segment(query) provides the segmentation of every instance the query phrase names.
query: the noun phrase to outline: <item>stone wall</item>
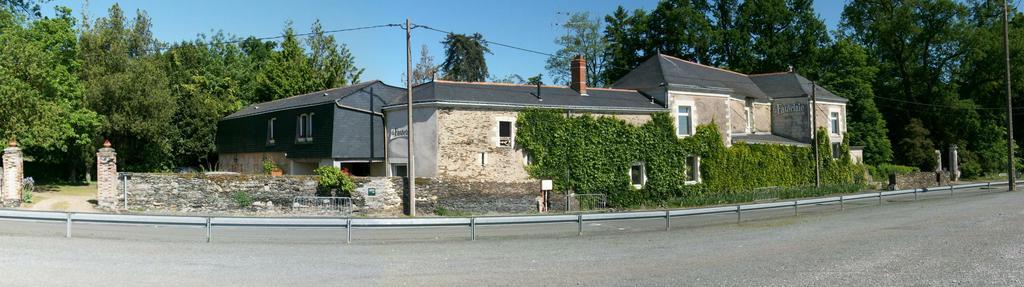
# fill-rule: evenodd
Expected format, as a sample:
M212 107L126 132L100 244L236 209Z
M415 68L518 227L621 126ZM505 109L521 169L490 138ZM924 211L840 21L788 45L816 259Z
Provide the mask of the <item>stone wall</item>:
M836 133L829 133L830 142L841 142L843 139L843 134L847 131L846 122L846 116L845 105L818 101L817 104L816 125L818 128L822 128L829 132L830 128L830 112L839 112L839 126L840 130Z
M404 191L403 178L399 177L355 177L354 181L357 187L355 192L351 196L354 204L359 212L365 215L401 215L403 206L402 195Z
M912 189L950 185L949 172L913 172L910 173L892 176L889 177L889 189L893 190Z
M144 173L123 173L116 187L118 203L109 208L119 210L123 208L125 180L127 176L128 202L128 209L132 211L200 212L243 211L235 197L236 193L243 192L253 201L253 207L249 210L262 209L273 211L288 212L295 196L315 196L317 192L316 178L312 176L279 176L223 174L166 174Z
M772 133L771 126L771 105L762 103L753 103L754 128L754 132L759 133Z
M435 213L439 208L449 211L478 214L495 213L522 213L537 212L538 203L537 199L541 194L539 181L526 181L513 183L501 182L478 182L439 178L418 178L416 182L417 186L417 210L420 215Z
M729 98L727 95L715 96L708 96L674 93L670 93L670 98L669 109L674 120L675 119L677 110L676 106L681 105L691 106L692 111L691 114L692 128L695 132L696 127L705 124L714 123L721 132L722 140L725 145L731 145L731 134L730 121L731 115L729 105Z
M734 99L730 99L728 102L730 115L731 129L732 134L742 134L746 133L747 123L748 120L745 108L746 104L745 102L740 100Z

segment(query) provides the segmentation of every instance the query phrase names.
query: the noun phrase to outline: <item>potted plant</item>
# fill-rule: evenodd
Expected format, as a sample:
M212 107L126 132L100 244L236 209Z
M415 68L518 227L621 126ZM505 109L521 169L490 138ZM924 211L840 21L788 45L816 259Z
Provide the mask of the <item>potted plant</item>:
M262 164L263 164L263 172L272 176L279 176L283 175L283 170L277 165L272 161L268 159L264 159Z

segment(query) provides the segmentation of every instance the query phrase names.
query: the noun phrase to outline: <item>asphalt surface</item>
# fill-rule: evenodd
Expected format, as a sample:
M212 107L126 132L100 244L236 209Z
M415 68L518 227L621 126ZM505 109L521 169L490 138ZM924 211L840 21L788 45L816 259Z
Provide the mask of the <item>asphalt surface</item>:
M479 240L470 242L467 228L421 229L354 229L354 244L344 244L345 230L217 228L212 243L205 243L205 232L202 228L75 224L72 239L63 238L64 225L59 223L0 221L0 286L480 286L563 285L592 286L750 286L1024 286L1024 192L1007 193L996 189L925 194L916 201L910 196L884 200L880 208L876 198L847 203L843 211L837 204L800 208L796 217L792 208L745 213L740 224L732 214L673 219L671 231L664 231L663 220L640 220L586 224L583 237L577 237L575 224L500 226L479 227Z

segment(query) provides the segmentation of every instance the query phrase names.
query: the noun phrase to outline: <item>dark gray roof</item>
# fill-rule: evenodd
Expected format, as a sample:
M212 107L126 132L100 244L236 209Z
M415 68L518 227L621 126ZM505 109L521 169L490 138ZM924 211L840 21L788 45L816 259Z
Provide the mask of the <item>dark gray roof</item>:
M812 82L798 74L789 72L778 73L750 75L750 77L760 88L766 94L773 98L807 97L811 95ZM815 96L818 100L838 102L847 102L847 99L838 96L820 86L815 86Z
M738 134L732 136L732 142L737 143L741 142L751 144L775 144L788 145L805 146L809 146L809 143L804 143L794 140L780 136L771 134Z
M585 97L576 91L567 87L551 86L541 86L539 98L537 94L539 87L531 85L521 85L494 83L475 83L443 81L438 80L416 86L413 90L413 103L441 103L459 105L480 105L526 107L543 107L576 109L580 110L637 111L644 112L665 110L661 105L652 104L650 99L639 92L631 90L589 88ZM406 101L401 97L391 106L404 105Z
M629 89L647 89L658 86L664 83L672 90L699 92L713 92L731 94L738 98L743 98L747 97L759 99L764 99L768 98L760 89L747 75L714 67L704 65L661 54L658 54L642 63L635 69L612 85L616 88Z
M367 109L368 105L367 97L347 97L350 95L368 87L372 86L376 89L373 93L380 96L378 103L383 102L384 105L393 103L404 90L404 89L389 86L378 80L374 80L337 88L314 92L266 102L249 105L224 118L225 120L250 116L270 112L317 105L335 102L337 100L342 99L343 104L351 105L357 108Z
M612 85L616 88L646 90L665 84L672 90L698 92L716 92L729 94L737 98L753 98L758 99L804 97L810 95L811 82L799 74L787 72L767 74L747 75L723 69L700 64L665 55L659 54L642 63L636 68ZM845 98L840 97L819 86L816 90L816 97L822 101L847 102Z

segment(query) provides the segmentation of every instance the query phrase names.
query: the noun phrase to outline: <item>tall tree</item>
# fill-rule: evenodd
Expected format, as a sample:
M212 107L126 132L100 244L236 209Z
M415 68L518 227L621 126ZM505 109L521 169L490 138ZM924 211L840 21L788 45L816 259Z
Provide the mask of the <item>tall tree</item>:
M167 170L173 166L172 147L176 133L172 120L178 104L169 92L167 76L162 68L158 52L161 44L151 36L149 17L140 10L132 22L126 20L119 6L115 4L108 11L107 17L97 19L94 24L84 27L80 37L80 58L83 64L80 76L85 84L85 97L91 109L104 117L102 135L109 138L118 148L120 163L129 171Z
M413 69L412 76L413 86L432 81L437 76L438 70L438 66L434 64L434 58L429 52L427 47L424 43L421 47L419 60ZM406 77L402 77L404 82Z
M273 52L269 64L261 75L262 86L260 93L270 98L258 99L260 101L268 101L316 91L318 86L312 75L316 74L295 32L290 20L285 26L283 39L280 45L280 50Z
M847 39L840 39L824 52L825 56L820 64L821 76L820 82L831 91L850 100L847 106L848 116L848 135L850 145L859 146L864 146L864 162L873 165L890 162L893 154L885 121L878 109L874 100L872 85L878 69L870 64L866 51L861 47Z
M74 30L75 21L67 7L57 7L55 18L30 18L14 9L0 9L0 100L0 136L2 140L17 138L25 152L38 163L48 164L59 168L42 177L57 177L74 180L91 164L92 141L99 128L100 120L95 113L87 109L83 97L83 87L77 76L81 65L77 58L77 37Z
M469 36L462 34L449 34L443 42L441 43L445 45L445 59L442 65L442 69L445 79L457 81L469 81L482 82L489 76L484 53L491 53L483 37L478 33Z
M712 46L714 35L712 28L712 20L708 17L711 7L707 0L665 0L658 3L657 7L651 12L647 25L650 31L649 38L651 47L657 52L676 56L688 60L709 65L712 61Z
M605 67L605 51L608 45L605 38L601 36L602 25L599 18L591 18L588 12L572 13L569 20L562 24L566 32L554 42L562 47L547 59L546 68L557 83L569 83L571 75L570 65L573 58L577 55L582 55L586 63L586 78L588 86L600 87L610 84L601 76Z
M356 67L354 56L351 54L346 45L337 43L333 35L325 34L322 28L320 21L316 20L312 26L312 32L307 41L310 51L310 58L309 62L312 66L313 73L313 89L320 90L334 88L358 82L363 70Z
M653 50L649 48L647 41L647 13L641 9L636 9L631 13L627 11L620 5L611 15L605 16L604 40L607 45L604 52L605 63L602 78L605 83L611 84L624 76L643 61L650 57Z
M829 41L825 24L814 13L811 0L748 0L739 5L736 28L746 34L751 43L748 53L736 56L733 63L728 63L729 68L746 73L760 73L786 71L791 65L798 71L806 73L815 68L815 58L820 47L824 46Z

